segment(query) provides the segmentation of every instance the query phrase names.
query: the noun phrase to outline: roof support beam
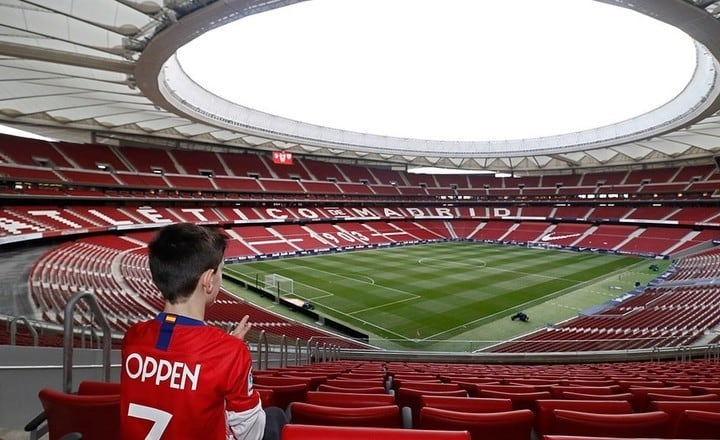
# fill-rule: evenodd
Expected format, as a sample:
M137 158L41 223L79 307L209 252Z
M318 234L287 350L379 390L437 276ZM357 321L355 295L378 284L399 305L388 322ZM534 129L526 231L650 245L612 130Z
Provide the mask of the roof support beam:
M42 49L37 47L7 42L0 41L0 55L23 59L29 59L88 68L99 70L115 72L132 75L134 71L134 63L127 61L113 60L68 52L49 49Z

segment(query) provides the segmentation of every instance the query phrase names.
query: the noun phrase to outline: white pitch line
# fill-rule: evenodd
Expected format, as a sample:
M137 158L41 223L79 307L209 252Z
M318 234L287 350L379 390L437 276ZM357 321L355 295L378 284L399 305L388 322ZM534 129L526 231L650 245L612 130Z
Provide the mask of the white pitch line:
M361 279L350 277L343 275L326 271L312 267L301 266L309 270L312 270L329 275L346 279L356 282L361 283L372 285L386 290L392 291L406 295L410 295L414 298L420 298L420 296L413 294L409 292L394 288L380 285L375 283L373 279L364 275L360 275L373 281L370 283L361 280Z
M387 303L380 305L359 310L353 312L349 312L348 315L353 315L361 313L368 311L386 307L392 305L404 302L415 300L419 298L419 296L415 295L414 296L414 297L407 298ZM411 295L413 294L408 294Z
M468 263L447 261L428 258L425 258L418 260L418 264L443 265L450 267L457 266L469 266L478 269L484 269L501 272L507 272L515 274L519 274L532 277L549 279L552 280L562 280L566 281L577 282L576 280L573 280L562 277L557 277L533 273L524 272L510 269L504 269L490 266L489 267L485 261L480 261L485 265L481 266ZM438 261L441 263L431 263L433 262L426 263L425 260L434 261Z

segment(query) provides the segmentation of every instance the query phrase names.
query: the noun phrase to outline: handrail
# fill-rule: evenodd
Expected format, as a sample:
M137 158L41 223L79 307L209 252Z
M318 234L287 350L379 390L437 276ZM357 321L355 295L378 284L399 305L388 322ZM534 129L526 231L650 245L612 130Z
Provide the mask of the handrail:
M318 362L318 342L314 341L315 336L313 336L308 339L307 344L307 357L308 355L307 364L309 365Z
M64 345L63 364L64 380L63 389L65 393L72 393L72 387L73 344L74 332L74 326L73 315L75 307L80 300L86 300L91 310L93 319L99 324L102 331L103 349L103 375L106 382L110 382L111 330L109 324L104 314L100 308L94 295L89 292L78 292L71 297L65 307L64 312Z
M96 331L95 327L91 325L82 326L81 331L81 348L93 348L93 344L97 339L99 344L99 338ZM85 341L86 335L86 329L89 333L89 347L86 347Z
M281 334L280 345L280 360L279 358L280 368L282 368L287 367L288 357L288 347L287 338L285 334L283 334L282 336Z
M21 321L24 323L31 333L33 338L33 346L37 347L39 344L39 337L37 331L31 324L27 317L23 316L16 316L11 319L10 324L10 345L16 345L17 321Z
M258 366L258 370L263 370L263 353L264 355L264 368L268 368L269 365L268 356L269 347L267 334L265 330L261 330L258 336L257 348Z
M300 339L299 337L296 337L295 348L295 366L301 366L301 358L302 354L301 350Z

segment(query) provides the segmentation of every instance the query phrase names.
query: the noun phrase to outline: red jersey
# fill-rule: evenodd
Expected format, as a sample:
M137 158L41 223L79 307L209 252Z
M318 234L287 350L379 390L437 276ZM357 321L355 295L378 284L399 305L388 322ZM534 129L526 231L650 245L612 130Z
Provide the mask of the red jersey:
M121 410L122 438L126 440L142 439L226 439L228 430L225 411L244 412L260 405L259 395L252 388L252 361L248 348L243 341L201 321L178 315L160 313L156 319L136 324L127 331L122 345Z

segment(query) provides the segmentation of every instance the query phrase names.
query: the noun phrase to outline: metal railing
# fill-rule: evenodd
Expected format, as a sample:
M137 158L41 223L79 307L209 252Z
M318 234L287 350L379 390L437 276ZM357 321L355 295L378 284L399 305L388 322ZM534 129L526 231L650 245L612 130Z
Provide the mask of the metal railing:
M37 331L27 318L24 316L16 316L10 320L10 345L15 345L16 343L17 325L18 321L23 322L30 332L33 338L33 346L39 346L39 337Z
M103 352L103 377L106 382L110 382L111 338L111 330L108 322L99 306L95 297L92 293L86 292L78 292L69 299L64 311L64 340L63 363L63 372L64 376L63 385L63 391L66 393L72 393L72 380L74 329L74 323L73 316L75 308L80 300L86 301L91 311L93 320L97 322L102 332Z

